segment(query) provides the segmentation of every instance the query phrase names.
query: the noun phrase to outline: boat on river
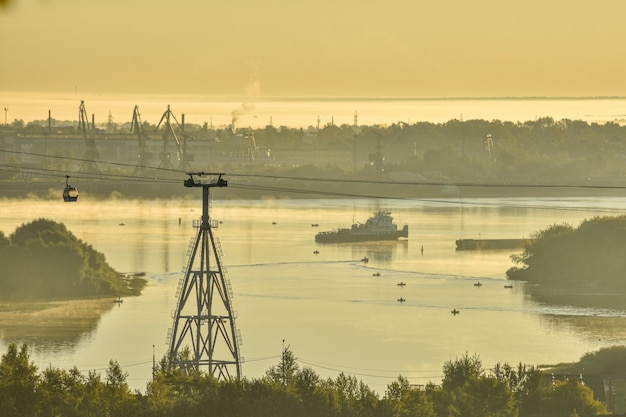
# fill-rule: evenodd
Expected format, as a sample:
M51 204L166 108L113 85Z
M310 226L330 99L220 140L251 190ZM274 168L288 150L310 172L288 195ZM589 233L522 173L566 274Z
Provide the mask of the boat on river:
M484 250L507 249L518 249L523 247L525 239L460 239L455 241L457 250Z
M379 210L363 224L361 223L355 223L349 228L340 228L336 230L317 233L315 236L315 242L326 243L360 242L367 241L395 240L401 238L408 238L408 225L404 225L403 229L398 229L397 225L393 222L393 218L390 211L386 210Z

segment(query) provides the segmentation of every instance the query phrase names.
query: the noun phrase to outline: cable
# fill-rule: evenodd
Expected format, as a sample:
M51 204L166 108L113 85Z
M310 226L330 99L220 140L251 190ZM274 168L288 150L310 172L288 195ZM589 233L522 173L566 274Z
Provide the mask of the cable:
M280 193L314 195L334 197L386 199L440 203L444 200L428 199L413 197L388 196L348 192L282 187L253 184L238 184L230 180L230 187L236 189ZM414 187L419 186L441 186L445 184L438 182L409 182L355 179L334 179L311 177L296 177L280 175L238 173L228 173L229 177L266 179L313 183L343 183L350 184L402 186ZM157 184L178 184L181 180L172 178L152 177L124 174L96 173L92 172L86 173L73 171L74 176L82 179L95 180L120 181ZM485 183L456 183L456 187L491 188L571 188L594 189L613 189L617 190L626 189L626 186L592 185L562 184L507 184ZM10 165L0 165L0 171L43 176L57 178L60 174L67 175L67 170L44 168L20 168ZM2 152L46 158L51 158L90 163L106 164L116 166L138 168L134 165L130 164L42 154L20 151L0 150ZM157 172L161 171L176 175L187 174L181 170L158 167L144 167L144 169ZM535 208L582 211L599 211L592 208L568 208L544 206L531 206ZM466 200L451 200L445 200L446 204L472 205L483 206L486 203L470 202ZM523 207L518 205L506 205L506 207ZM601 211L612 211L606 208ZM614 212L622 212L618 208ZM503 207L500 203L497 207Z
M324 183L343 183L366 184L417 186L441 186L446 183L429 181L387 181L372 179L327 178L311 177L298 177L279 175L257 174L252 174L229 172L228 177L255 178L260 178L278 180L300 181ZM495 188L569 188L596 189L626 189L626 185L596 185L574 184L527 184L523 183L515 184L487 183L477 183L459 182L454 185L458 187ZM20 151L4 150L0 150L2 152L46 158L54 158L86 163L93 163L131 168L136 168L136 165L98 160L91 160L79 158L50 155ZM144 167L147 169L178 174L186 174L185 171L176 169L157 167ZM107 174L96 174L98 175L129 178L145 178L136 176ZM285 189L285 191L299 191L295 189ZM43 168L32 168L43 170ZM338 195L343 195L343 193L338 193ZM276 190L282 190L278 187Z

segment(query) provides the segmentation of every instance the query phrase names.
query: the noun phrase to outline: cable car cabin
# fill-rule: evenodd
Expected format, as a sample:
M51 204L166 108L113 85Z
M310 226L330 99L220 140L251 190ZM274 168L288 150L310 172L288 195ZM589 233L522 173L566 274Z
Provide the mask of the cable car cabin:
M63 192L63 196L64 202L76 202L78 197L78 191L76 187L73 187L69 185L69 175L66 175L66 186Z
M63 194L63 198L64 202L76 202L78 197L78 191L76 187L72 187L68 185L64 188Z

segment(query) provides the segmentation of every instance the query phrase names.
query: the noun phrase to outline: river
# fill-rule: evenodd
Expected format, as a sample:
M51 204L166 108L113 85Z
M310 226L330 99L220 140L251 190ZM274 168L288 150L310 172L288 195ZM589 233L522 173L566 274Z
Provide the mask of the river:
M625 213L626 198L509 198L469 199L460 197L443 199L375 200L213 200L211 217L221 222L215 231L225 252L223 257L234 292L233 303L242 337L243 375L249 378L259 377L279 361L283 343L293 351L301 367L310 367L323 377L335 377L341 372L355 376L380 393L401 374L414 384L439 383L443 364L466 353L479 355L487 369L499 362L522 363L535 365L577 361L584 353L626 342L626 310L554 305L538 302L529 295L523 283L515 282L509 290L504 272L513 265L510 250L455 251L456 238L521 238L555 223L578 224L587 217ZM117 360L127 373L130 387L144 392L151 375L153 356L158 362L167 352L166 338L176 301L176 288L186 261L188 243L196 234L191 222L201 217L201 196L196 199L166 200L118 200L90 201L87 197L76 203L31 199L0 199L0 230L9 236L19 225L41 217L64 223L71 232L104 254L112 267L121 272L145 272L149 282L141 296L128 298L118 305L89 305L73 312L83 318L79 324L64 325L67 312L61 307L41 316L0 314L0 353L12 342L29 344L32 361L39 367L77 368L83 372L95 370L104 375L110 359ZM349 244L319 244L314 241L315 232L363 222L378 208L390 209L398 226L409 225L408 241Z

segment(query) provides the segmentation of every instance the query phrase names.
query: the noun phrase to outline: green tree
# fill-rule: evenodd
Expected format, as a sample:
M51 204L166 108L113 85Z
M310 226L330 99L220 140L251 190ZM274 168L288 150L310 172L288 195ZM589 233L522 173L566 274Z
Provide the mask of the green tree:
M544 395L544 399L542 405L542 414L537 415L548 415L556 417L568 417L572 416L587 417L593 417L609 413L601 402L594 399L592 390L575 379L570 379L565 381L557 381L553 386L545 388Z
M510 390L513 394L521 415L523 416L533 412L540 400L542 390L545 386L545 379L542 373L534 366L527 366L521 363L515 368L511 366L507 363L503 364L497 363L493 372L495 377L499 380L507 384Z
M9 416L13 412L18 412L17 415L26 416L30 415L34 410L37 397L36 390L39 380L36 366L30 362L27 345L25 344L18 349L17 345L13 343L8 346L7 353L3 355L0 361L0 410L4 410Z
M106 372L106 382L104 392L110 417L124 417L130 415L137 415L135 399L129 388L127 381L128 374L124 372L117 361L110 360L108 368Z
M290 384L295 377L299 367L297 363L297 359L288 346L284 348L283 347L281 359L278 365L272 367L266 371L266 377L272 382L286 386Z
M436 410L440 416L463 417L513 417L517 415L517 410L515 406L513 395L507 383L496 378L485 374L480 358L476 355L470 356L467 353L460 358L445 363L443 368L442 395L437 396Z
M432 400L426 392L410 386L408 379L399 375L398 380L388 385L382 401L386 416L395 417L437 417L433 405Z
M48 368L43 371L39 385L37 390L38 394L38 414L44 416L82 417L88 415L81 409L85 394L84 389L85 380L76 367L68 371L55 368Z

